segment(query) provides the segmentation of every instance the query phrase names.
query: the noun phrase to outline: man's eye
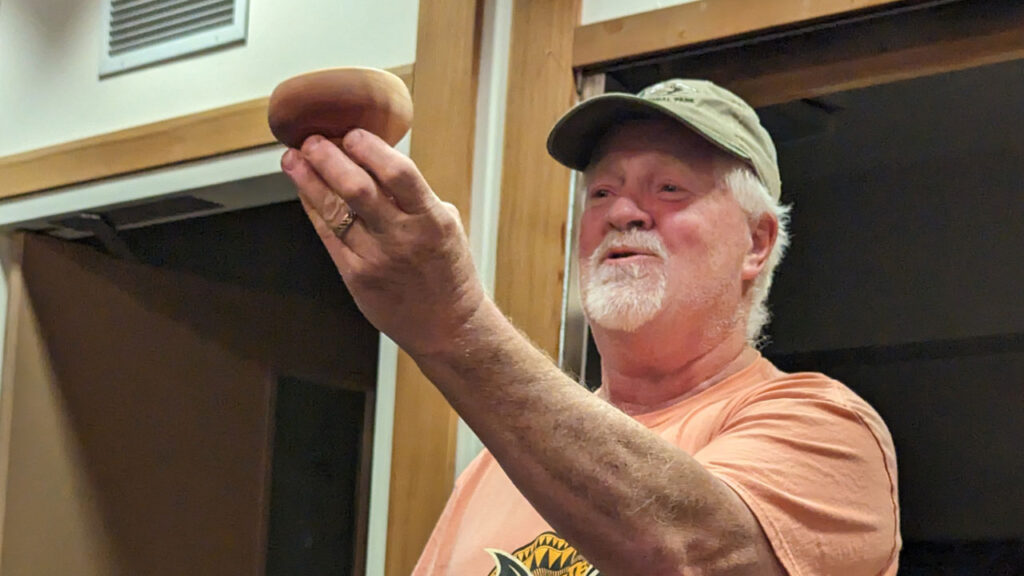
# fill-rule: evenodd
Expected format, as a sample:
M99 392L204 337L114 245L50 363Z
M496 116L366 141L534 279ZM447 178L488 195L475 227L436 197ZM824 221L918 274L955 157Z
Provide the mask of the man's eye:
M600 188L592 191L591 194L591 198L602 198L606 197L611 193L606 189Z
M666 184L662 186L662 191L664 192L668 192L672 193L676 192L680 192L681 190L678 186L670 184Z

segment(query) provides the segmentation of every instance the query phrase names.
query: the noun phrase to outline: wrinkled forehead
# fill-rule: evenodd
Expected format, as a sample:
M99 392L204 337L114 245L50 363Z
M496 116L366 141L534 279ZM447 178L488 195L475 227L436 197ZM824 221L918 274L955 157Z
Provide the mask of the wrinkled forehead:
M702 137L677 122L660 118L642 118L627 121L614 126L602 134L584 171L585 176L592 173L601 166L604 161L610 158L627 157L644 153L658 152L686 163L698 163L710 165L720 158L727 158L726 154Z

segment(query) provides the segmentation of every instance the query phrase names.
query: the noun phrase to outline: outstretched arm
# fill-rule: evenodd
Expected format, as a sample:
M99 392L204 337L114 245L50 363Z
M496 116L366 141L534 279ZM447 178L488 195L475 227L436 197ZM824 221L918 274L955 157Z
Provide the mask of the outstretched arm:
M546 520L606 575L630 575L641 562L651 574L783 574L755 517L735 493L689 456L573 382L514 328L484 292L472 265L468 244L456 211L435 195L412 162L369 133L354 131L346 137L341 148L314 136L298 151L288 151L281 165L297 185L305 210L365 317L407 351L503 465L513 482ZM352 227L337 236L331 228L345 211L343 201L360 215Z

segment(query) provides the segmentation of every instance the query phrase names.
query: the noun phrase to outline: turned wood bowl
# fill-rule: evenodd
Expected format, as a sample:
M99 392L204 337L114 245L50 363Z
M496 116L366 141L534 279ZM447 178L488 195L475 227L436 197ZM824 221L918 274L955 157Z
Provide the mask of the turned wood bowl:
M375 134L392 146L398 143L409 130L412 120L412 101L408 88L398 76L384 70L358 67L345 67L314 71L290 78L279 84L270 96L268 111L268 120L271 131L277 140L289 147L299 148L308 136L318 134L338 143L351 129L360 128Z

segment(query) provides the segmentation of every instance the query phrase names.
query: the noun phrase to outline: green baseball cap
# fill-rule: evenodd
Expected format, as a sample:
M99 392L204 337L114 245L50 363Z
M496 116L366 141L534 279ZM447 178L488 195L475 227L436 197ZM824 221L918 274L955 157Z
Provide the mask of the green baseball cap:
M595 147L606 132L615 125L634 119L667 118L674 120L701 136L727 153L748 163L776 200L780 199L781 185L776 148L753 108L733 93L709 81L689 79L671 79L649 86L638 94L609 93L586 100L567 112L552 128L547 143L549 154L564 166L581 171L587 167Z

